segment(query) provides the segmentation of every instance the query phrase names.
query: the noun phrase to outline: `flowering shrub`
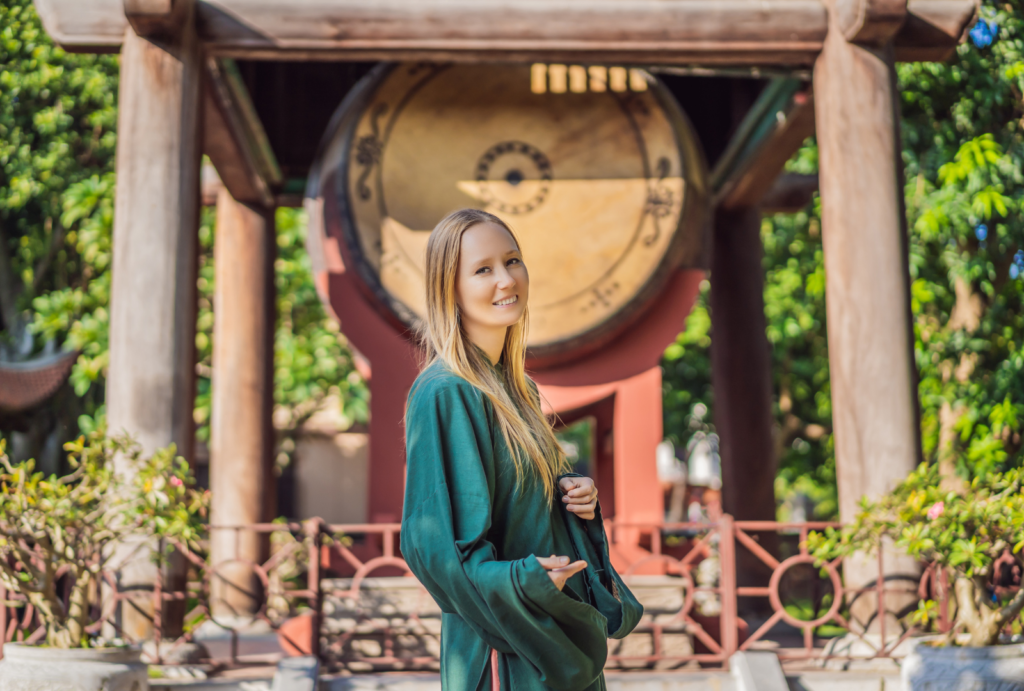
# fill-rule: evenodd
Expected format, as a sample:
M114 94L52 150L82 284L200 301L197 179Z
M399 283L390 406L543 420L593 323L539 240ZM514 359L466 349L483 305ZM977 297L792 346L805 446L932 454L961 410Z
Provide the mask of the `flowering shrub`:
M176 454L173 445L144 458L138 446L125 437L110 439L101 430L65 445L73 472L63 477L35 472L34 460L13 465L4 452L4 441L0 439L0 584L26 598L35 608L46 631L45 644L65 648L87 645L97 611L95 599L100 574L113 553L113 545L127 535L170 539L194 545L202 532L208 497L194 489L187 462ZM120 472L115 472L115 455Z
M1018 618L1024 605L1024 587L1011 595L1000 596L995 587L998 577L997 564L1022 566L1021 551L1024 546L1024 470L1018 469L992 473L976 478L968 485L957 479L941 477L937 464L922 464L890 494L877 501L862 501L862 511L851 525L809 535L808 545L813 554L822 561L875 549L886 538L909 555L947 570L953 577L957 611L954 626L945 640L972 646L995 645L1003 629ZM915 616L920 623L928 623L935 609L935 602L924 601Z

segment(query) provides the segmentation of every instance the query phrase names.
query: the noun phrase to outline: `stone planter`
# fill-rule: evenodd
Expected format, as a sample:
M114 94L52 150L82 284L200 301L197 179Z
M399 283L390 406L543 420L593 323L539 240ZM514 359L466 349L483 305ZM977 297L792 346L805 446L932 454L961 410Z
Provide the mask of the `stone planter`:
M901 677L904 691L1024 691L1024 643L975 648L947 646L941 648L921 643L915 645L902 664Z
M140 660L141 651L117 648L97 649L59 649L12 643L3 645L4 658L0 664L0 688L4 691L149 691L147 665Z

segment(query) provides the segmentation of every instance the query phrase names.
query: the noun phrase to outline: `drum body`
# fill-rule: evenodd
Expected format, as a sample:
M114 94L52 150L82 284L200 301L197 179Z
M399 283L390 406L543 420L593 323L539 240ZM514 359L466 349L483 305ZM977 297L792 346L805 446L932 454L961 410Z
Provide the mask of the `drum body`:
M502 218L516 231L531 278L529 357L534 368L555 366L594 351L643 317L676 268L706 268L708 195L706 167L697 137L673 98L656 79L634 70L627 90L615 90L596 77L606 73L592 67L581 91L537 89L536 65L381 65L351 92L334 117L308 185L311 230L338 241L346 271L353 274L364 298L388 318L396 329L407 334L425 314L425 250L430 231L445 214L462 207L481 208Z

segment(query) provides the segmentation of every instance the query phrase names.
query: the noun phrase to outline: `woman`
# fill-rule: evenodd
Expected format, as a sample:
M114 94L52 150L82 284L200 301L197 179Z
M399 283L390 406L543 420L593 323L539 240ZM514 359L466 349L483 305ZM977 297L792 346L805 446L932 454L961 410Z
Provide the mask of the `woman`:
M593 481L571 473L550 426L542 412L536 387L524 372L528 316L529 276L513 232L502 220L485 212L468 209L449 214L432 232L427 245L427 316L423 339L433 358L410 389L406 421L408 467L401 544L407 564L442 608L441 665L442 687L447 691L481 691L491 686L495 668L502 689L527 691L549 687L569 691L605 689L603 673L608 637L625 637L637 623L643 610L610 565Z

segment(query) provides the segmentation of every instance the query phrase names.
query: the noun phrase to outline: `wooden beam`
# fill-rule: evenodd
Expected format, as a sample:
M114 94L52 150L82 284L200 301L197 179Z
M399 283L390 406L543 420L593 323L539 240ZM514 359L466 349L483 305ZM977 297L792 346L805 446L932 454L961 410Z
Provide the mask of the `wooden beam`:
M645 62L678 63L682 62L806 64L818 52L827 27L827 15L819 0L634 0L630 2L571 0L393 0L384 3L361 0L294 0L286 6L242 0L222 0L204 3L200 16L200 32L218 54L305 59L312 54L384 59L480 60L485 59L599 61L613 59Z
M217 199L217 227L214 250L215 274L213 356L210 453L211 525L249 525L270 519L263 512L271 488L273 371L274 279L275 232L272 210L239 203L222 187ZM223 564L212 581L214 615L229 616L251 615L259 610L259 602L251 596L261 586L250 564L264 562L261 536L253 531L212 531L210 542L212 564Z
M919 463L921 456L907 242L899 136L899 102L891 48L871 48L848 42L836 27L831 30L814 72L828 328L827 335L840 520L853 521L862 497L877 498L891 491ZM874 585L880 574L877 558L864 556L844 562L844 580L850 589ZM885 575L913 574L918 567L912 559L884 550ZM877 628L877 602L866 596L850 606L853 617L860 623L873 619ZM909 603L907 598L893 593L885 597L892 612Z
M839 29L848 41L880 45L886 43L898 31L905 21L907 12L907 0L834 0L835 13Z
M182 20L193 15L188 10L189 4L194 4L194 0L123 0L124 15L137 35L148 37L165 36L175 34Z
M268 3L261 0L199 0L198 9L200 35L212 55L258 59L337 60L531 61L619 62L644 64L809 66L820 51L827 28L827 12L820 0L517 0L292 0L286 3ZM89 51L117 50L128 25L124 0L34 0L47 32L68 50ZM974 13L976 0L909 0L905 27L896 36L897 56L926 59L945 54L961 38L965 24ZM164 3L170 0L126 0L130 3Z
M722 477L722 509L737 520L776 520L774 484L778 462L775 455L771 347L766 334L763 255L760 233L762 216L757 207L729 210L718 208L714 214L713 245L710 281L711 356L715 427L719 435ZM738 584L745 586L763 586L768 584L772 572L744 549L738 556ZM763 535L762 547L777 553L776 535Z
M268 207L274 207L274 191L282 183L282 175L254 107L232 61L209 58L207 62L207 84L204 105L204 123L203 144L204 152L211 160L221 180L234 199L240 202Z
M127 29L120 68L118 103L117 179L110 306L109 349L110 366L106 384L107 421L111 434L130 434L147 455L174 442L178 454L192 461L194 442L196 291L199 215L201 102L203 73L202 50L191 21L184 23L180 35L165 41L149 40ZM123 591L153 586L157 568L148 548L131 541L121 544L113 563L119 573L118 588ZM143 640L153 633L150 604L140 600L121 609L120 625L131 640ZM164 635L179 636L185 603L163 610ZM184 584L185 570L172 565L164 583L170 588ZM134 472L119 460L114 469L119 473Z
M979 0L909 0L907 19L894 38L895 59L900 62L933 61L944 61L950 58L959 44L963 41L967 30L976 18Z
M758 205L782 171L786 162L814 132L814 117L813 98L799 80L781 79L774 81L767 87L739 127L736 134L711 174L711 181L717 205L723 208L750 208Z
M120 49L125 37L125 32L129 25L125 14L122 0L33 0L36 10L46 31L56 43L69 50L85 52L115 52Z
M760 201L760 208L763 214L767 215L779 213L794 213L806 209L813 199L814 194L818 191L819 183L817 174L808 175L792 173L784 173L778 177L772 186Z

